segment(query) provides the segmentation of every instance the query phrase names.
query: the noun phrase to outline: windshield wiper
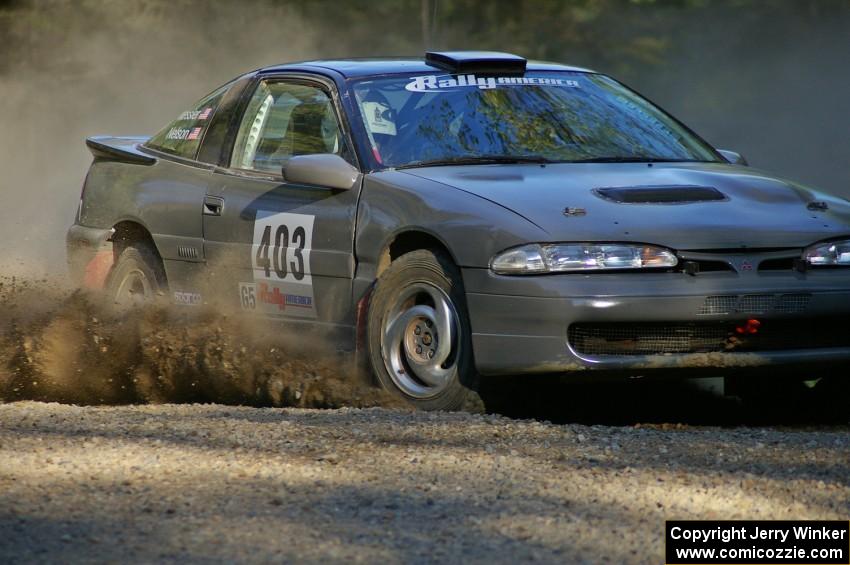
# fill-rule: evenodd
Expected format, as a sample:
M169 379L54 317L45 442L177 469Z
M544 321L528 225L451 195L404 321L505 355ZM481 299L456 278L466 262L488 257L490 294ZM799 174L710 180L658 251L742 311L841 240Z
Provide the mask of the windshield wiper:
M648 163L671 162L701 162L701 161L689 159L664 158L658 157L629 157L600 157L572 160L568 161L571 163Z
M557 162L541 156L482 155L473 155L412 162L395 168L400 169L437 166L466 165L493 164L520 164L525 163L544 164Z

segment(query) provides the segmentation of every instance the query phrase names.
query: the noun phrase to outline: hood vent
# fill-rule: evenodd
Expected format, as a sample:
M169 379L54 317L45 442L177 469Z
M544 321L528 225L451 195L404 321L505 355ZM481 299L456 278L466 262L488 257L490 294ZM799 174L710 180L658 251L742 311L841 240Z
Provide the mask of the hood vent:
M594 194L606 200L628 204L684 204L700 202L724 201L729 199L723 193L713 187L691 186L643 186L639 187L621 187L599 188L593 190Z

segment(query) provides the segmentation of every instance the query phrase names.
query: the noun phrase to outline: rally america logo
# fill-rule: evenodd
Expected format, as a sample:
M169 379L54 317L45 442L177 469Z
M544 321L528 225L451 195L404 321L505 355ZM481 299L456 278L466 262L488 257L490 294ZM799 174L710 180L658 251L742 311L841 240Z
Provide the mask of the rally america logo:
M478 88L483 90L494 89L498 87L523 86L555 86L575 88L580 84L575 80L547 77L478 77L473 74L455 76L447 75L431 75L412 77L411 82L405 87L408 92L429 92L452 91L467 88Z
M257 296L259 301L263 303L277 306L279 310L284 310L288 307L309 308L313 308L313 300L311 296L306 296L281 293L280 289L276 287L270 292L268 283L259 283Z

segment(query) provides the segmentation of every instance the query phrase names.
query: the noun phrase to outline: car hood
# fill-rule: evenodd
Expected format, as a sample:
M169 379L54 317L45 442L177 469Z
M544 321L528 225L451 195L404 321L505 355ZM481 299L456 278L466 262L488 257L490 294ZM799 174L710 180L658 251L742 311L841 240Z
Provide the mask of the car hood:
M577 164L565 163L542 166L532 164L455 166L406 169L405 173L441 183L486 199L517 213L547 232L551 241L628 241L659 244L678 249L701 250L748 247L753 248L803 247L818 241L850 234L850 204L847 200L745 167L715 163L657 163ZM639 202L621 202L603 189L614 188L616 194L634 194L627 189L654 191L652 187L681 188L685 200L703 200L683 203ZM704 201L706 195L715 200Z

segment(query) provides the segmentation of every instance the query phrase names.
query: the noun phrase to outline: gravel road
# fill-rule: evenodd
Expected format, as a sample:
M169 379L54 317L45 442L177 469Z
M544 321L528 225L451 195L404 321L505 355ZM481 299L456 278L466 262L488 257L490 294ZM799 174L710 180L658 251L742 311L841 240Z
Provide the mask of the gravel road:
M664 519L750 518L755 519L847 519L850 514L850 434L846 427L808 429L695 427L678 425L608 426L563 425L464 413L417 413L383 408L322 410L186 404L88 407L26 401L0 404L0 562L111 561L250 562L287 561L316 562L662 562Z

